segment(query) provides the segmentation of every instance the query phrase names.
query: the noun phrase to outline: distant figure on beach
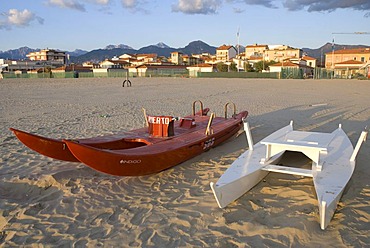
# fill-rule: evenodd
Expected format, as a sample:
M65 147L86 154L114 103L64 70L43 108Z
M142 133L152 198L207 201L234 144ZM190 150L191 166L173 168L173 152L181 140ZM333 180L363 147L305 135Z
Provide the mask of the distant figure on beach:
M122 87L126 86L125 85L125 83L127 83L127 87L131 87L131 82L128 78L128 72L126 72L126 78L123 82Z

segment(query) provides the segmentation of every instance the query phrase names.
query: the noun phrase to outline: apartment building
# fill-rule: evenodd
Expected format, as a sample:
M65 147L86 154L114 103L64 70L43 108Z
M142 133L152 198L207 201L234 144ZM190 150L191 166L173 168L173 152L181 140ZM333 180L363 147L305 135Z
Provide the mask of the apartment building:
M264 45L254 44L252 45L247 45L245 48L245 54L246 58L256 57L260 57L263 58L264 52L268 50L269 50L268 45Z
M222 62L226 63L230 61L230 59L235 58L237 54L237 51L235 47L230 45L222 45L216 49L216 61L218 62Z
M302 57L303 53L304 52L300 49L284 45L278 45L276 46L269 46L269 49L264 52L264 60L268 61L272 61L281 62L287 59L300 58Z
M179 52L171 52L171 61L173 64L180 65L184 64L183 55L184 57L183 53Z
M370 56L370 47L363 47L365 48L349 49L345 49L329 52L325 54L325 68L329 69L334 70L334 75L337 77L344 77L349 78L356 74L360 74L367 75L369 74Z
M40 61L47 62L50 64L57 64L62 65L66 64L67 58L67 57L66 53L62 51L58 51L53 49L44 49L36 52L32 52L26 55L29 60L32 61Z
M361 63L365 64L369 62L370 60L370 47L364 48L350 49L346 49L338 50L333 52L329 52L325 54L325 68L332 69L330 68L335 68L335 64L339 63L352 60L361 62Z

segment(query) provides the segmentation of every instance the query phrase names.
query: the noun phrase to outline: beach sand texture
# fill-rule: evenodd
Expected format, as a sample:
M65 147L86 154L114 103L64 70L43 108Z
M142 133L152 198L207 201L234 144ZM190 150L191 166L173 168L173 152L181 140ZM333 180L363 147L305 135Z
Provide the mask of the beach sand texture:
M0 81L0 154L0 247L26 246L107 247L355 247L365 247L369 245L370 193L369 183L370 173L370 142L364 143L357 157L356 169L341 199L334 217L326 230L322 231L319 225L318 206L312 179L289 175L271 173L252 190L224 209L218 207L209 185L211 181L215 182L235 159L246 150L248 146L244 133L201 155L161 173L139 177L116 177L97 172L81 164L54 160L38 154L21 144L8 128L12 127L52 138L84 138L138 128L145 124L141 108L145 108L148 114L182 116L191 113L193 101L198 99L219 116L223 116L225 102L235 102L238 111L249 110L248 118L255 143L293 120L295 129L307 131L332 132L340 123L354 145L364 127L370 123L370 81L346 80L281 80L259 79L200 79L178 78L131 78L132 87L122 87L122 78L93 78L88 79L16 79Z

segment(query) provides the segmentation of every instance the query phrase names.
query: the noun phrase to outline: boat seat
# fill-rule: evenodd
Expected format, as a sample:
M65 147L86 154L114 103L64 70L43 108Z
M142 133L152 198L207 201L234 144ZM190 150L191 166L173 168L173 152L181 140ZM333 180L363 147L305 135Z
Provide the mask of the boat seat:
M180 120L180 124L179 126L183 128L188 128L188 129L192 128L196 126L195 119L193 118L181 118Z

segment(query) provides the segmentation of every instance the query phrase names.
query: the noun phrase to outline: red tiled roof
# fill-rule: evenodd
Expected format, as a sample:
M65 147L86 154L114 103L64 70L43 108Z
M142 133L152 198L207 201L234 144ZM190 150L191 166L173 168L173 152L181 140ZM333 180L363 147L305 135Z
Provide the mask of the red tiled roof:
M213 65L205 63L204 63L202 64L201 64L189 66L187 67L213 67Z
M215 50L228 50L234 46L228 45L223 45L219 47Z
M299 67L299 65L291 62L283 62L285 63L278 62L280 63L276 63L269 66L284 67Z
M370 47L365 47L361 48L351 49L346 49L338 50L334 51L334 54L370 54ZM332 52L327 52L329 53L325 53L328 54L332 54Z
M308 56L303 56L302 59L307 60L317 60L315 58Z
M340 62L335 64L338 65L346 64L347 66L347 64L354 65L360 65L364 64L363 62L355 60L349 60L347 61Z
M144 64L142 65L136 66L136 68L143 68L147 67L145 68L156 69L177 69L175 68L179 69L183 69L187 67L186 66L180 65L154 65Z
M264 48L269 46L267 45L260 45L254 44L256 45L247 45L246 48L250 48L263 47Z

